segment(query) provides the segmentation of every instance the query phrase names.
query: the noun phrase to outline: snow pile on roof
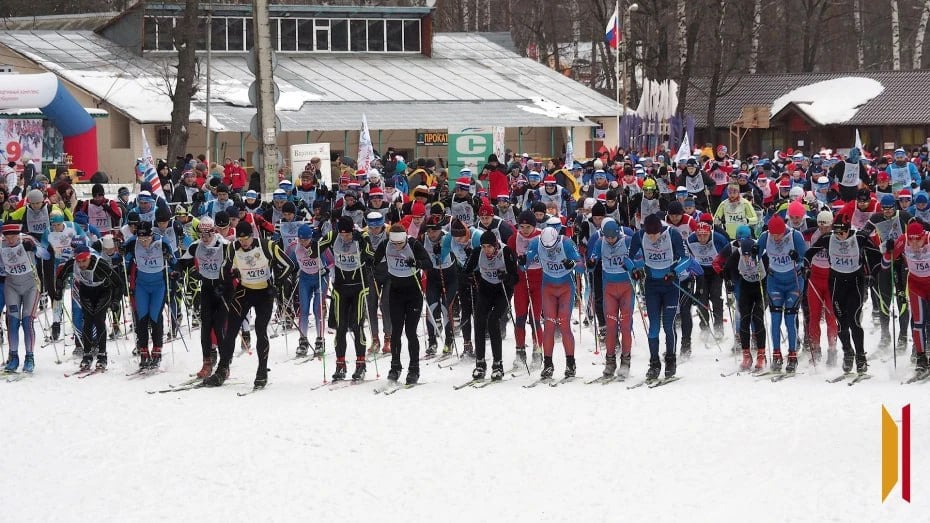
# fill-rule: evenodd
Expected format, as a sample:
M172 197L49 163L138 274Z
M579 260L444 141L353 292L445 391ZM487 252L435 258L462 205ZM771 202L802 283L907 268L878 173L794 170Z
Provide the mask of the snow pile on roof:
M856 113L860 107L883 92L885 87L876 80L862 77L844 77L813 83L793 90L775 100L772 106L771 114L776 114L787 105L792 102L813 120L822 125L839 124L849 121Z
M536 114L544 115L548 117L566 120L580 121L584 121L584 116L576 110L560 105L555 102L541 98L532 98L534 106L517 105L518 108L524 111Z
M253 107L248 95L249 85L237 80L212 80L211 103L224 102L237 107ZM320 95L304 91L278 79L274 81L279 85L280 95L275 107L280 111L299 111L306 102L318 101L323 99ZM197 95L197 101L206 102L205 89L201 88Z

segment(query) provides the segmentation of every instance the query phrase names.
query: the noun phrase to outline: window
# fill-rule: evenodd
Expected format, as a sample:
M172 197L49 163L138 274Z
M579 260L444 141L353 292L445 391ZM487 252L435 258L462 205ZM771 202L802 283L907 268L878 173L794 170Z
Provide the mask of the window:
M230 51L240 51L245 50L244 44L245 34L244 36L245 19L241 18L227 18L227 49Z
M226 26L226 18L218 17L220 18L213 17L210 22L211 26L211 49L215 51L225 51L227 43Z
M910 146L923 144L925 140L925 133L923 127L902 127L898 129L897 146Z
M367 24L365 20L350 20L350 32L351 38L350 42L351 44L350 49L353 51L367 51Z
M348 20L332 20L331 25L330 38L332 51L348 51Z
M254 46L254 38L252 20L251 18L245 18L245 50L251 50ZM271 23L272 44L276 49L277 43L277 24Z
M143 23L143 50L153 50L157 49L157 20L153 17L145 17Z
M330 20L315 20L315 45L314 49L318 51L329 51L329 34Z
M403 22L399 20L386 20L387 28L387 52L399 52L404 50L403 41Z
M404 20L404 43L403 50L409 52L420 52L420 20Z
M385 48L384 39L384 20L374 20L372 21L368 21L368 52L383 52Z
M314 24L312 19L299 19L297 22L297 36L298 40L297 47L297 51L313 51Z
M280 51L292 51L296 50L297 37L296 20L292 19L280 19Z

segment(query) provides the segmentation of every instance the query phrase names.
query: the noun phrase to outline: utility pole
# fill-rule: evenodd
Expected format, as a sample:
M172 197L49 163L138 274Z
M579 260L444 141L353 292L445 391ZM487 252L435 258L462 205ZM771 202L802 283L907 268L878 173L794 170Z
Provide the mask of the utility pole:
M253 28L255 36L255 48L257 57L255 73L256 77L258 97L257 103L258 119L260 126L262 150L262 184L261 191L267 201L270 201L270 194L277 185L278 151L276 143L276 124L273 74L272 47L270 29L268 0L252 0L253 10Z
M211 160L211 143L210 136L211 132L210 117L211 109L210 105L211 101L211 66L212 44L212 5L206 6L207 12L207 23L206 64L206 96L205 119L205 149L206 163L209 168Z

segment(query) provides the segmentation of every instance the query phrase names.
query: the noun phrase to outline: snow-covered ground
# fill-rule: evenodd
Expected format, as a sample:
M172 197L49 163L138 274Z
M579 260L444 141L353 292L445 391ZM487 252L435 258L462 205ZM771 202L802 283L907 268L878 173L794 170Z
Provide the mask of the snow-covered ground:
M73 359L56 366L51 346L37 351L37 375L15 383L1 383L3 465L0 479L5 521L538 521L842 521L926 521L930 495L930 450L920 443L930 434L928 384L901 386L909 365L901 359L895 374L891 362L871 364L875 378L851 387L824 382L841 371L801 364L802 376L778 383L746 376L720 377L735 367L727 339L722 352L696 341L694 359L678 368L683 380L657 389L575 384L525 389L526 377L481 389L452 390L470 377L471 367L464 361L449 371L424 362L420 380L428 384L388 396L371 394L384 380L388 360L378 361L382 379L358 386L310 391L324 378L320 361L295 366L281 337L272 340L270 386L260 393L239 398L236 393L250 389L256 363L255 355L236 358L229 386L164 394L145 394L185 380L201 365L196 331L187 340L191 353L176 341L163 366L168 372L140 380L124 376L135 367L127 340L112 346L110 372L84 379L62 377L78 365ZM913 503L903 503L896 489L883 505L880 495L880 413L883 402L897 419L903 404L913 404ZM588 330L578 346L579 374L591 380L601 372ZM642 322L636 318L632 382L640 380L647 361ZM505 339L505 368L511 367L513 335ZM879 338L865 315L872 347ZM295 350L296 335L288 336L289 351ZM557 352L557 375L565 369Z

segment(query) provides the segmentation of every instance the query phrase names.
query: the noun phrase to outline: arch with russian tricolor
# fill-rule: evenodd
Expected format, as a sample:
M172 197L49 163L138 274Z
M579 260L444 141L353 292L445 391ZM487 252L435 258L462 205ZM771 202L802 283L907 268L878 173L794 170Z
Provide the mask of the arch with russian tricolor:
M91 115L71 94L54 73L23 74L0 74L0 107L7 109L17 109L38 108L63 135L64 149L72 158L71 167L84 172L88 177L98 170L97 138L95 122Z

